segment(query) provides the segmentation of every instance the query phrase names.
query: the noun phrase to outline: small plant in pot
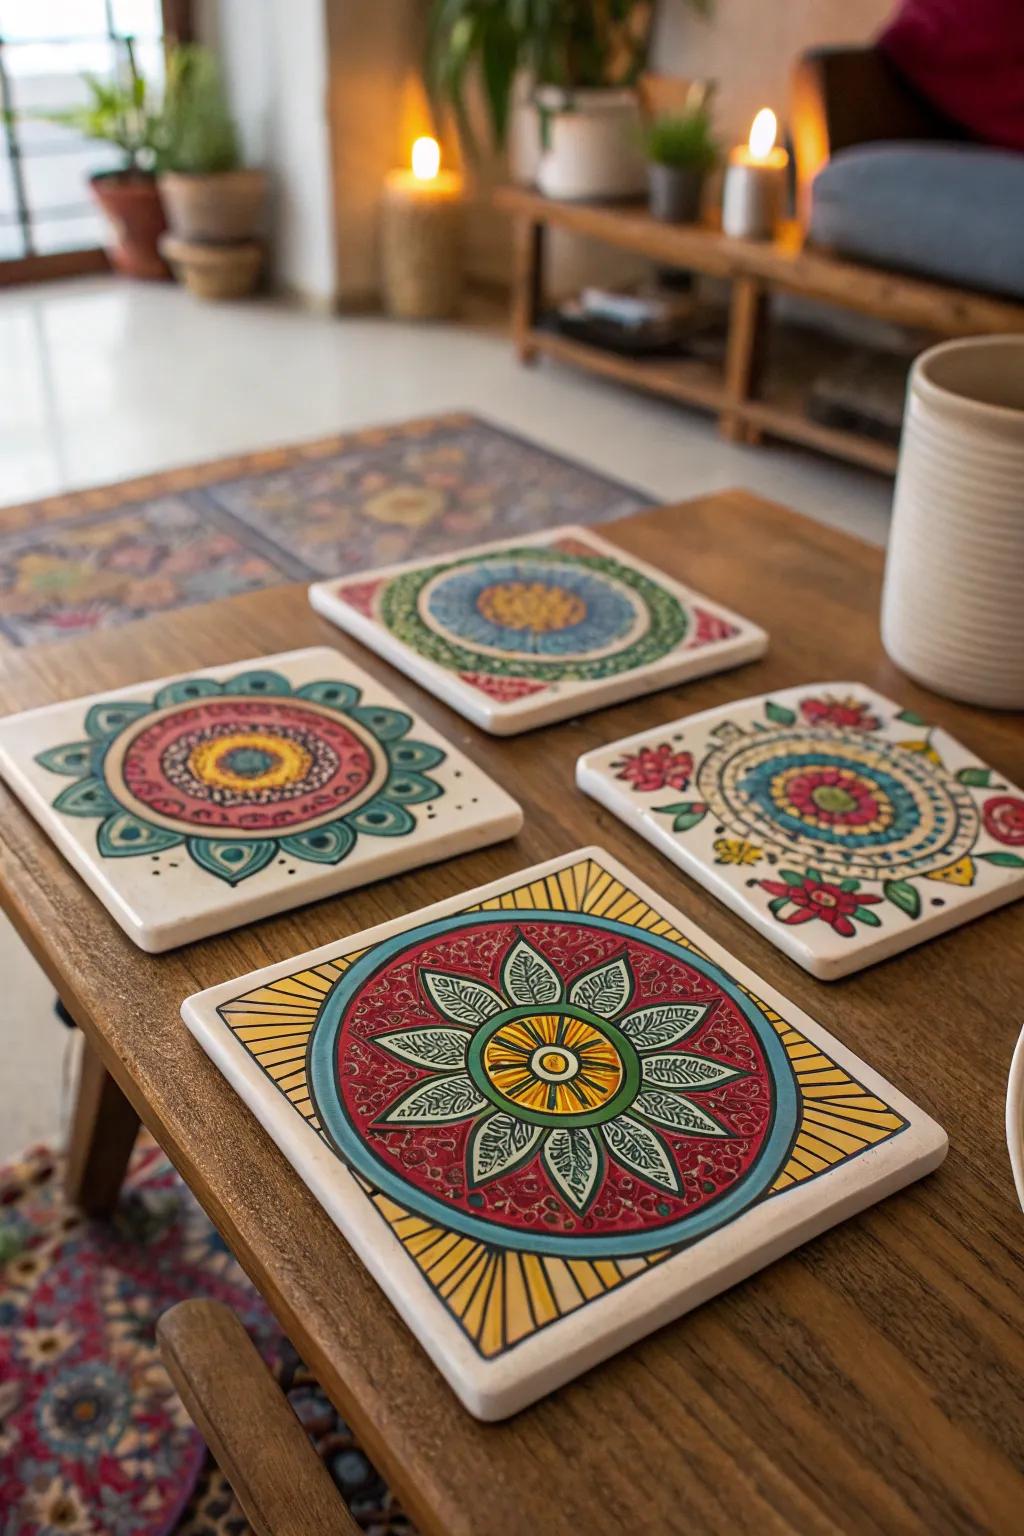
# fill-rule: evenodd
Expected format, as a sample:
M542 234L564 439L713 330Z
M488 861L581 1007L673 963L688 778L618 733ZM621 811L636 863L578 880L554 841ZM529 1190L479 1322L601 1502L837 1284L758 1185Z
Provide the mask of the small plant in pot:
M713 137L706 92L698 105L688 106L681 114L656 117L646 128L645 145L648 162L649 205L652 216L662 221L676 223L690 223L699 221L704 180L718 162L719 148Z
M40 114L46 120L71 129L92 140L112 144L122 152L125 161L120 168L90 177L90 189L106 218L110 234L107 250L112 266L126 276L165 281L171 274L158 249L159 237L167 225L154 171L160 122L150 106L146 82L137 67L131 38L123 40L118 77L110 82L88 74L84 78L91 99L84 105L57 113Z
M257 237L262 233L267 197L266 171L242 167L238 139L217 60L207 47L180 44L170 56L159 136L159 185L170 229L160 247L192 291L203 297L235 297L250 292L259 279L263 251Z
M428 50L428 78L434 97L452 106L464 141L472 154L476 146L468 106L472 77L478 74L491 133L496 147L505 145L512 111L525 90L538 111L540 148L536 177L539 188L549 196L574 199L635 195L643 189L644 163L640 142L640 110L636 87L646 63L653 10L652 0L434 0ZM688 0L693 9L706 14L712 0Z

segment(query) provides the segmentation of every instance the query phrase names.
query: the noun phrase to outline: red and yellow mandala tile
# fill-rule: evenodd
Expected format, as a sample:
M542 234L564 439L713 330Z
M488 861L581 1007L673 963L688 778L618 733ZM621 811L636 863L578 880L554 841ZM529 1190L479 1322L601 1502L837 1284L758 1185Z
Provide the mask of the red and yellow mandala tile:
M424 926L264 985L220 1007L221 1019L303 1118L345 1161L424 1279L483 1357L490 1359L656 1265L732 1216L716 1216L733 1202L735 1213L824 1174L904 1130L904 1119L747 988L729 978L717 988L714 963L651 904L590 857ZM371 975L352 995L326 1051L320 1039L338 994ZM323 1096L324 1066L345 1060L336 1095ZM745 1014L758 1018L761 1041L747 1027Z

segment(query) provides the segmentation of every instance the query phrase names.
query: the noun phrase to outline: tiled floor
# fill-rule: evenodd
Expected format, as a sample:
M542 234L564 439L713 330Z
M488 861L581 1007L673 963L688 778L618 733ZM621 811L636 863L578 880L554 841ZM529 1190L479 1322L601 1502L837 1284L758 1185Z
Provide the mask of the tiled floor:
M524 371L515 363L507 339L491 324L412 327L373 318L329 319L266 303L203 308L173 287L137 285L101 279L10 290L0 296L0 502L13 502L181 464L449 409L472 409L668 501L734 485L746 486L875 542L885 541L891 486L886 480L782 447L750 449L722 442L711 420L553 366ZM47 984L8 927L0 927L0 960L7 1001L0 1033L0 1159L59 1128L66 1032L54 1021Z

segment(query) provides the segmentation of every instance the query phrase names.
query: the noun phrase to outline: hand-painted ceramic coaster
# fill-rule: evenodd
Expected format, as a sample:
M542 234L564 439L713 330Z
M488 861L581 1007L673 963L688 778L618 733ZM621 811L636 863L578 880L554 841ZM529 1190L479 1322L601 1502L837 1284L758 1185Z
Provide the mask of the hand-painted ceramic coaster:
M0 773L136 945L154 953L513 835L521 828L522 810L504 791L362 671L329 648L312 648L113 691L0 720Z
M471 1413L488 1420L506 1416L824 1230L938 1166L947 1148L943 1131L862 1061L712 941L601 849L580 850L188 999L182 1017L332 1217Z
M451 559L394 566L351 579L320 582L310 588L312 606L482 728L498 735L513 734L749 661L763 654L768 642L763 630L695 593L581 527L563 527L526 539L480 546Z
M798 963L821 980L832 980L877 962L1024 895L1024 796L949 735L860 684L834 682L782 691L696 714L583 755L577 764L577 782Z

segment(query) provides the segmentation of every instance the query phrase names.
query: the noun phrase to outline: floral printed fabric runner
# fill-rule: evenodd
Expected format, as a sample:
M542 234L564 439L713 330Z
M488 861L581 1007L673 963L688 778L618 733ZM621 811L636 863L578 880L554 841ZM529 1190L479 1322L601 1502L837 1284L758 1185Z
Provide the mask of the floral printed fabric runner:
M145 1134L137 1146L116 1218L111 1224L88 1221L65 1203L61 1192L59 1159L42 1147L0 1171L0 1529L4 1536L161 1536L180 1529L181 1536L244 1536L250 1529L222 1474L209 1463L204 1445L173 1389L156 1348L155 1323L165 1310L186 1297L207 1296L232 1307L279 1378L357 1519L372 1536L415 1536L395 1500L280 1333L271 1315L177 1175Z
M344 574L412 557L438 554L497 535L527 533L569 521L592 523L633 512L646 502L641 494L467 413L406 422L158 474L123 483L0 509L0 644L27 645L71 638L164 611L298 579Z

